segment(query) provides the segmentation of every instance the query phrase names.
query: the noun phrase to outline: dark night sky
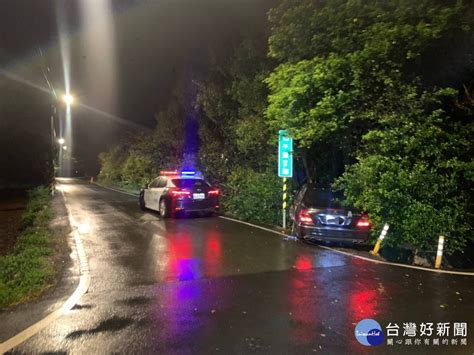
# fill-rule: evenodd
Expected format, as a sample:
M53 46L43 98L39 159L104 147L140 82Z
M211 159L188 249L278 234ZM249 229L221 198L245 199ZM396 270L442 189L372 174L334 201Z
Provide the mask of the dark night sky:
M90 0L40 0L2 0L0 14L0 68L5 71L34 85L47 87L40 68L49 68L48 76L58 92L64 91L64 79L59 41L58 23L63 19L63 33L70 44L71 90L82 104L107 113L103 115L77 105L73 108L73 137L75 153L90 167L96 166L98 153L117 141L121 133L139 126L154 127L153 114L165 106L176 81L196 75L207 67L207 54L210 47L226 46L244 35L258 35L266 30L266 12L277 0L122 0L112 1ZM98 3L112 3L113 13L104 19L97 9ZM0 95L14 82L0 73ZM22 104L22 94L13 101L11 112ZM43 52L42 58L38 53L39 45ZM45 103L50 98L45 92ZM33 90L26 85L24 90ZM8 106L10 102L0 102Z

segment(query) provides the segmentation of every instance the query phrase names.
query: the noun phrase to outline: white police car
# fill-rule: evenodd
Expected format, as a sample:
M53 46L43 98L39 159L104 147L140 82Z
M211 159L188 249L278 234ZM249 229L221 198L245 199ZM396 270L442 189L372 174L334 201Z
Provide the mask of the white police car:
M199 212L210 215L219 210L219 189L213 187L208 183L194 171L162 171L158 177L148 184L140 191L139 200L140 208L144 210L149 209L159 211L162 217L166 218L180 213L193 212Z

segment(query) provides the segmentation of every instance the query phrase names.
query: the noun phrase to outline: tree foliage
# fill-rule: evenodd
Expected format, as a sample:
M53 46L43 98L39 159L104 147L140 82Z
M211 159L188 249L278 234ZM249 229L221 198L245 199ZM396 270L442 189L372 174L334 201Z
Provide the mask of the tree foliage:
M473 125L453 124L441 107L442 96L455 94L451 89L437 92L434 99L432 94L421 97L415 94L404 100L404 105L411 106L405 115L386 115L380 118L380 128L369 131L363 138L366 147L359 153L357 163L349 167L345 173L338 181L338 186L344 189L348 200L358 207L368 210L377 225L387 222L391 225L391 231L395 237L390 242L403 241L422 249L433 249L440 234L448 237L447 248L448 252L462 249L472 236L471 192L472 186L472 149L469 137L473 134ZM425 106L439 107L426 113Z
M173 169L181 165L183 158L183 147L186 107L182 102L183 93L178 86L175 91L172 99L167 107L155 115L156 127L152 132L139 134L126 137L118 145L99 155L101 166L99 178L102 182L136 190L142 187L158 174L160 170Z
M272 194L269 188L264 188L264 181L272 181L273 189L276 173L269 169L274 168L274 149L270 142L270 130L264 116L268 91L264 81L273 66L273 61L266 57L267 50L264 37L254 39L246 39L226 56L215 57L211 72L199 84L198 97L197 101L202 113L199 120L200 145L200 166L207 176L221 185L223 193L223 201L227 211L239 217L269 223L275 223L279 210L278 186Z

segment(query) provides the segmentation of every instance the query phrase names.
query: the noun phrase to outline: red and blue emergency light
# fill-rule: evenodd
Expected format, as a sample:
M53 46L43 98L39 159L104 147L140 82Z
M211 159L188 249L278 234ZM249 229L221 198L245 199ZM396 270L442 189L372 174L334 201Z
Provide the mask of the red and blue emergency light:
M192 170L183 170L178 172L177 170L167 170L159 172L161 175L172 176L178 175L185 176L198 176L198 174L196 171Z
M168 170L164 171L160 171L160 175L178 175L178 172L175 170Z

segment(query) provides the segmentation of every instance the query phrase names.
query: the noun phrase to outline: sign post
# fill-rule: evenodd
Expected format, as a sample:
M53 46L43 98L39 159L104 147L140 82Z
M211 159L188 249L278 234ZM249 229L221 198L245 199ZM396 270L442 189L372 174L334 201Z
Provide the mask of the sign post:
M288 134L285 130L280 130L279 133L278 156L278 176L283 178L282 210L283 218L282 224L283 228L286 228L286 220L287 198L287 178L293 177L293 140Z

